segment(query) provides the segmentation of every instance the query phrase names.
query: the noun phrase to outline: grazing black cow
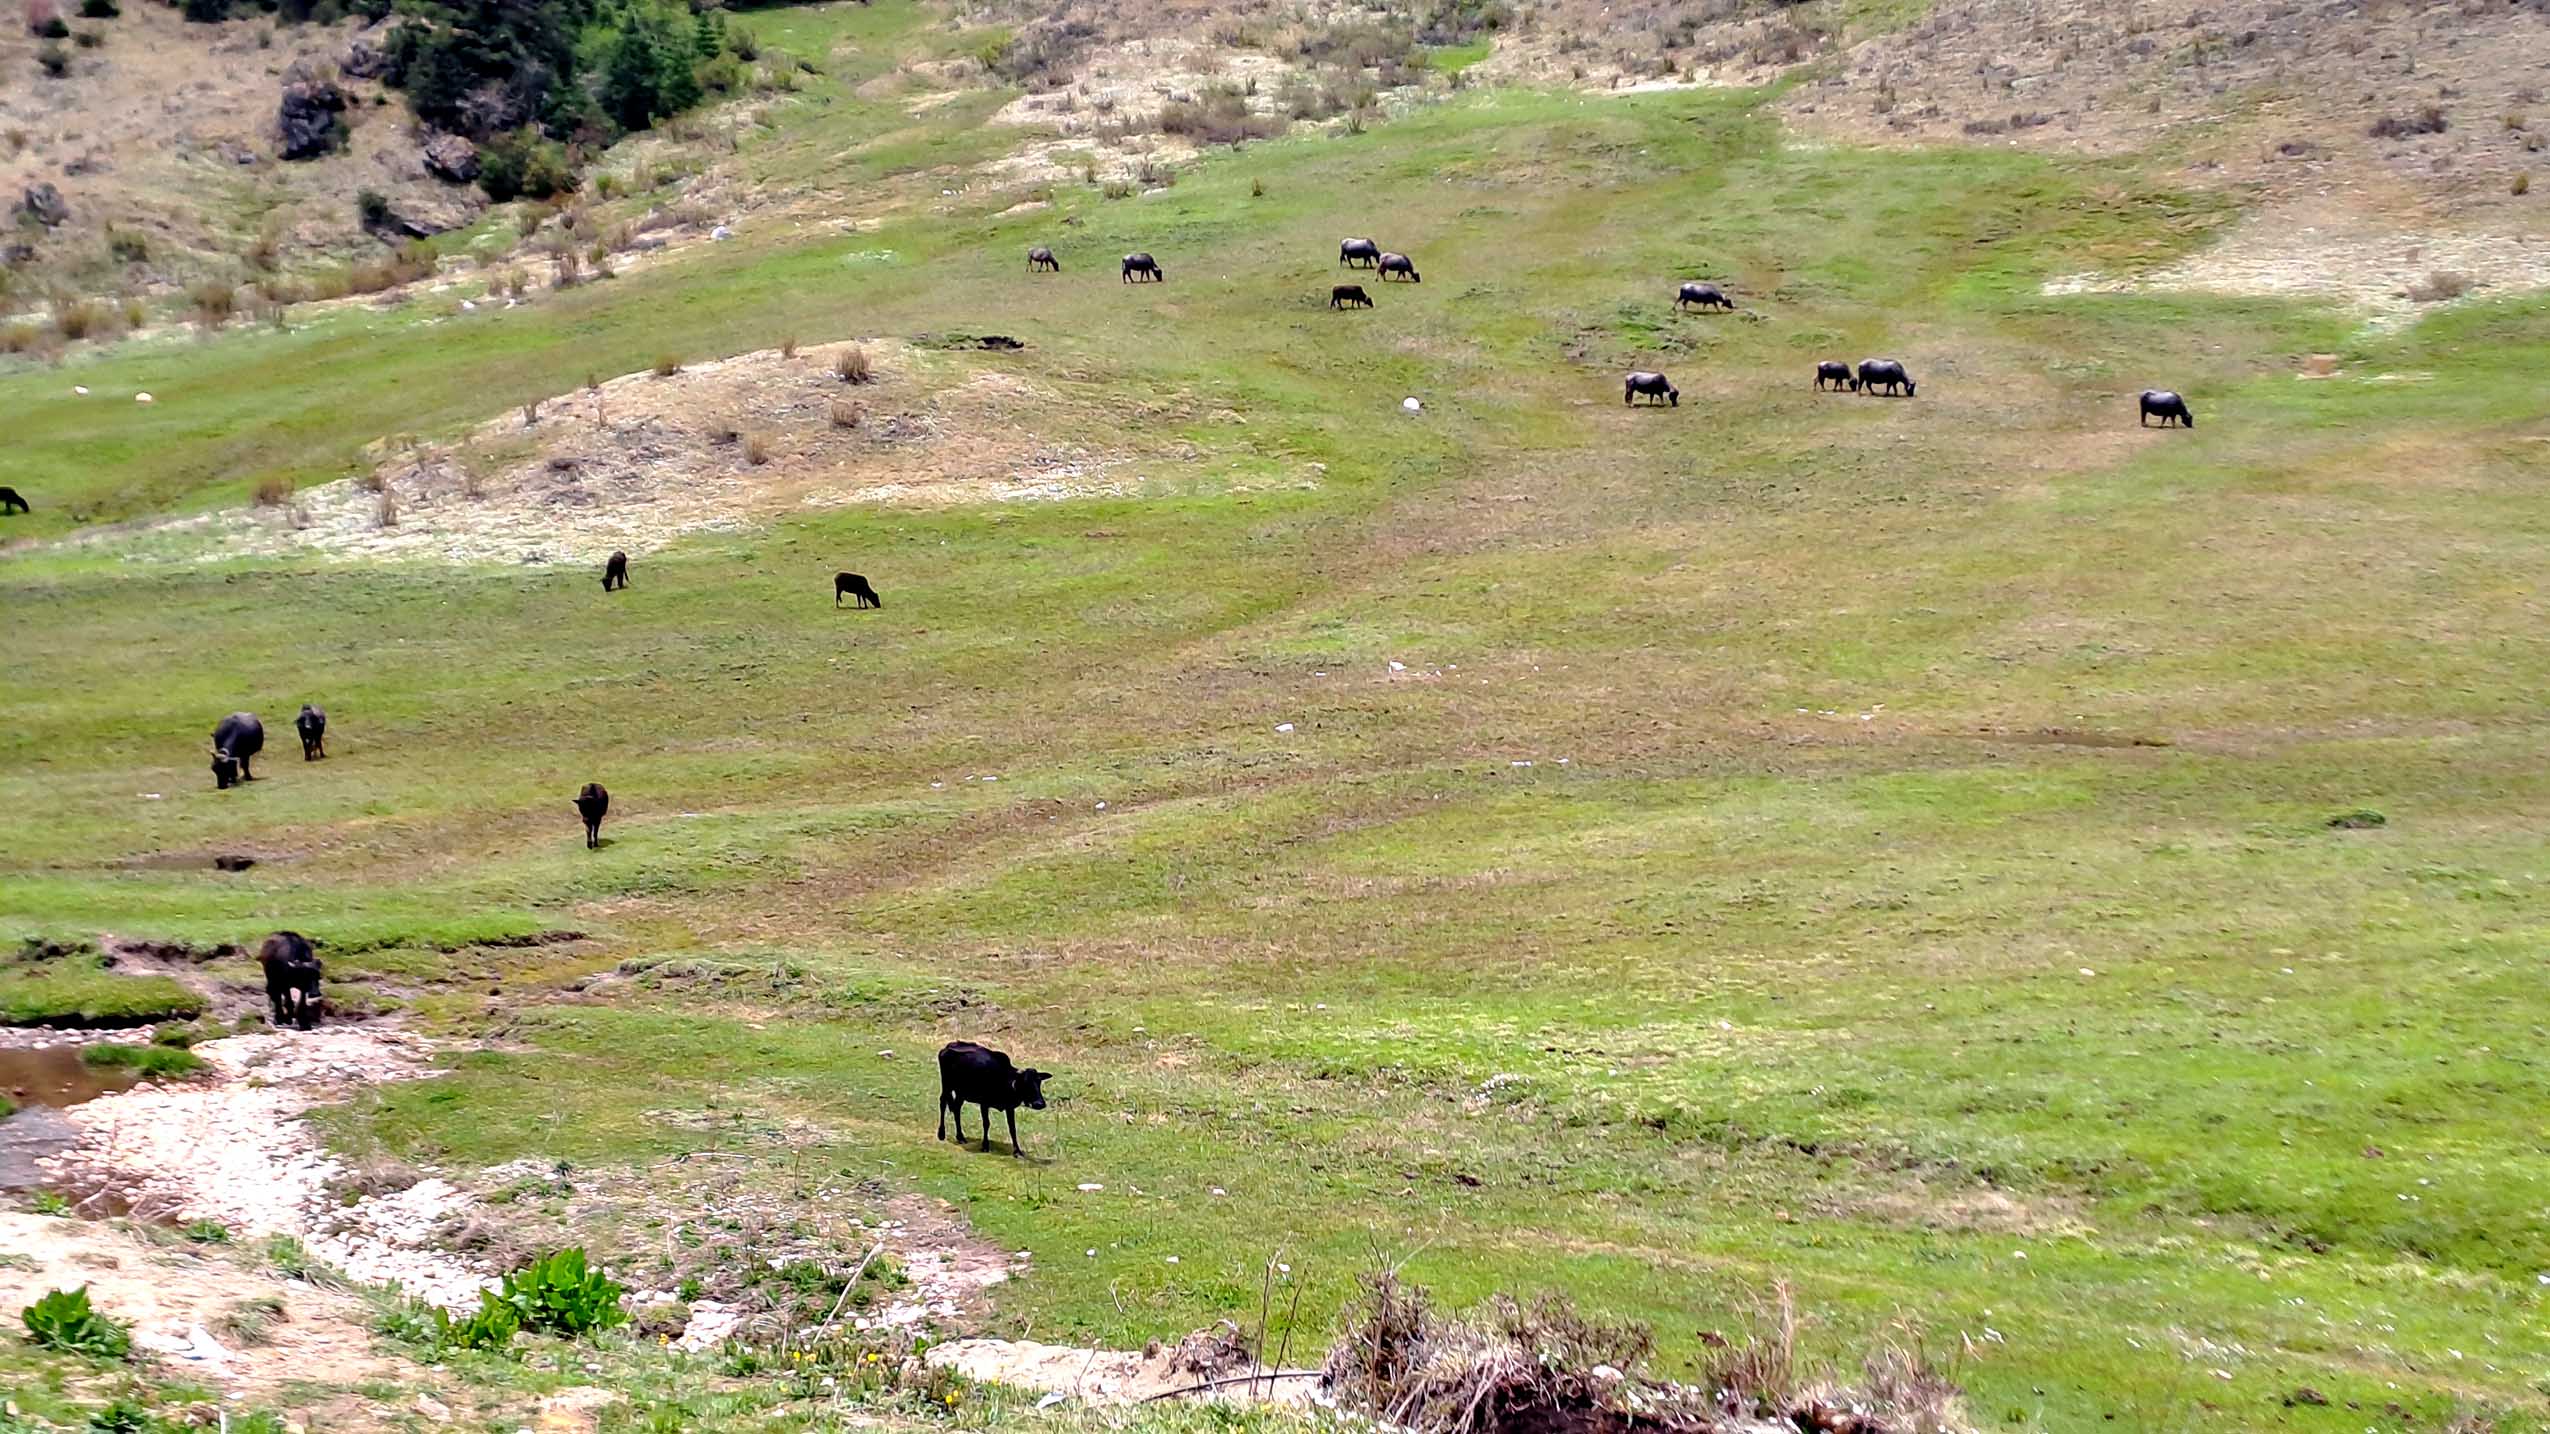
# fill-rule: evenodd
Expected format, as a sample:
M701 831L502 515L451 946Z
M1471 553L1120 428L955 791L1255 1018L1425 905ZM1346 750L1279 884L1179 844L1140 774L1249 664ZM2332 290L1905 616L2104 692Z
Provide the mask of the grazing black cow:
M625 551L614 551L607 560L602 584L606 592L626 588L628 584L628 559Z
M1874 395L1882 386L1890 395L1914 396L1915 384L1899 361L1870 359L1859 363L1857 374L1859 391L1864 395Z
M15 513L31 513L31 507L14 487L0 486L0 517Z
M967 1103L983 1107L983 1150L991 1149L989 1114L996 1107L1006 1113L1014 1154L1024 1155L1017 1138L1015 1112L1020 1104L1039 1111L1047 1107L1040 1085L1051 1076L1039 1070L1014 1068L1008 1055L971 1042L957 1041L947 1044L938 1055L942 1082L938 1138L947 1139L947 1116L952 1109L956 1119L956 1142L963 1145L962 1110Z
M1642 371L1635 371L1627 374L1624 383L1624 404L1633 404L1636 396L1641 394L1665 400L1678 408L1678 391L1663 373Z
M259 952L274 1027L281 1028L290 1025L307 1032L318 1023L323 967L308 938L294 931L278 931L266 937Z
M263 732L261 721L252 713L236 712L222 719L213 731L211 769L216 778L217 789L226 790L235 784L254 780L251 764L253 757L262 750Z
M1376 241L1368 238L1350 238L1341 242L1339 252L1341 266L1373 268L1378 265L1382 253Z
M1381 279L1387 281L1394 275L1404 275L1409 282L1421 282L1421 277L1409 256L1403 254L1384 252L1378 256L1377 267Z
M601 784L589 782L582 787L573 801L586 827L588 849L597 849L599 845L599 827L609 809L609 794Z
M1149 253L1137 252L1123 256L1121 282L1165 282L1165 273ZM1145 277L1137 280L1137 274Z
M2162 426L2170 426L2174 423L2190 428L2194 426L2193 417L2183 397L2174 391L2146 390L2139 395L2138 426L2146 425L2151 417L2156 416L2162 418Z
M1341 284L1333 286L1330 303L1331 309L1341 309L1347 307L1373 308L1373 301L1360 285Z
M1029 250L1027 258L1029 271L1059 272L1059 264L1050 248L1045 246L1035 246Z
M1860 384L1847 363L1827 360L1817 363L1815 385L1818 392L1829 388L1838 391L1845 389L1856 391Z
M324 759L324 735L327 719L323 709L314 704L303 704L295 720L295 726L304 747L305 761Z
M835 587L836 609L840 606L842 597L846 595L853 597L857 608L882 607L881 598L863 575L846 572L836 573Z
M1685 282L1680 285L1675 305L1678 310L1686 306L1706 308L1712 307L1732 311L1737 307L1718 285L1700 282Z

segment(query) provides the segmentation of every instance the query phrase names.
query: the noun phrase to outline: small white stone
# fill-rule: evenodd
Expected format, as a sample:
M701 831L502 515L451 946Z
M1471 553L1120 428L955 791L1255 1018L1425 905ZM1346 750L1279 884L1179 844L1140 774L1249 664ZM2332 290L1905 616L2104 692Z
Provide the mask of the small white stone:
M1295 729L1294 724L1288 722L1279 724L1273 729L1279 733L1292 733Z
M134 401L139 404L150 404L155 401L153 395L145 391L136 393Z

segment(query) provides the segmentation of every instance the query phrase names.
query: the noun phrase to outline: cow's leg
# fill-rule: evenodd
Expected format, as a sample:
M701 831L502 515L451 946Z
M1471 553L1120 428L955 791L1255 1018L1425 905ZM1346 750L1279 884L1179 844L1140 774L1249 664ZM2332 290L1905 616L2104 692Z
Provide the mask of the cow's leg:
M1015 1121L1015 1106L1006 1111L1009 1135L1012 1142L1014 1155L1023 1155L1023 1151L1020 1146Z
M270 987L268 992L270 1007L271 1024L278 1030L285 1026L282 993Z
M938 1104L938 1122L936 1138L943 1141L947 1138L947 1128L948 1090L943 1086Z
M981 1103L982 1114L981 1149L987 1153L991 1147L990 1127L989 1118L992 1106L986 1101Z

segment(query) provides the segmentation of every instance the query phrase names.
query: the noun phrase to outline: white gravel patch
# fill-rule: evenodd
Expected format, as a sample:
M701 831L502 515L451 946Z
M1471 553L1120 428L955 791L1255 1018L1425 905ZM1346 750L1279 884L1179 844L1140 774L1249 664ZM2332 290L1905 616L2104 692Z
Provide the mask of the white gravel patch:
M41 1163L49 1183L93 1192L142 1218L217 1221L242 1238L291 1235L321 1259L360 1283L398 1283L410 1293L450 1308L468 1308L494 1276L433 1245L435 1227L473 1198L444 1180L428 1178L403 1191L339 1206L326 1189L347 1167L326 1149L303 1114L370 1084L432 1076L431 1045L420 1036L375 1025L241 1035L196 1046L210 1069L193 1082L144 1086L91 1101L63 1112L79 1133L74 1147Z

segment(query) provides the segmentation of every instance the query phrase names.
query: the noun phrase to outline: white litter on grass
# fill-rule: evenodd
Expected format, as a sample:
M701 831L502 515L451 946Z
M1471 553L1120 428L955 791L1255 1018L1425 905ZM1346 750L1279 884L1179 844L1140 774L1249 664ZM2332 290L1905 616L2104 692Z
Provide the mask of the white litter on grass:
M1279 733L1289 733L1295 730L1294 724L1288 722L1279 724L1273 729Z
M1180 1263L1180 1257L1174 1255L1165 1257L1165 1263L1173 1265Z
M2093 977L2097 974L2093 968L2085 967L2079 968L2079 974L2084 977Z
M710 235L710 239L722 241L731 238L733 232L729 226L720 224L713 228Z
M84 385L74 385L74 394L81 396L88 396L90 392L89 388Z
M153 395L146 391L136 393L134 401L139 404L150 404L155 401Z
M1077 1189L1082 1192L1096 1192L1103 1191L1105 1187L1102 1183L1088 1182L1078 1184Z
M1405 665L1397 660L1391 660L1388 664L1389 670L1393 672L1401 672L1406 670Z
M1410 413L1416 413L1422 411L1422 405L1417 398L1411 396L1403 399L1403 409Z

